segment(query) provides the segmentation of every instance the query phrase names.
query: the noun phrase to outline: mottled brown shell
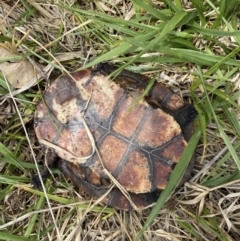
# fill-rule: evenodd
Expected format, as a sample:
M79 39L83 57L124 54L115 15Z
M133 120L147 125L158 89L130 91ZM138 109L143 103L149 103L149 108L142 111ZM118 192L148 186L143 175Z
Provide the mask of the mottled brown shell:
M137 103L134 94L122 88L99 71L83 70L72 74L72 78L66 74L58 78L48 89L44 95L44 100L37 107L35 118L35 128L37 137L42 144L56 153L60 158L69 162L68 167L81 180L96 187L107 187L109 178L103 170L105 167L128 192L133 193L133 200L135 194L148 193L165 188L174 163L178 162L187 144L180 127L174 117L159 108L153 107L144 100ZM163 99L171 93L166 104L170 110L180 109L186 105L179 96L170 92L166 87L159 85L160 90L155 89L151 92L159 92L158 97ZM94 149L91 135L93 138L100 157ZM101 163L101 157L104 167Z

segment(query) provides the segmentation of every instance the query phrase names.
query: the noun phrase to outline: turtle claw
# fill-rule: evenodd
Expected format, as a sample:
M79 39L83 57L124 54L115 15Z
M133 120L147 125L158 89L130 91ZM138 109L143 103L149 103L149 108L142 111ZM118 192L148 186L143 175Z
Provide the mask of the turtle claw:
M175 118L177 122L178 122L182 129L183 128L184 128L193 122L193 121L198 114L198 113L194 107L195 106L190 105L186 105L186 106L181 109L180 108L177 112L176 110Z
M31 182L30 182L34 189L38 189L38 190L42 189L42 187L40 179L38 174L37 174L33 175L33 177L31 178Z
M33 177L31 179L31 184L35 190L36 189L40 190L42 189L42 185L40 179L41 178L44 183L47 178L49 174L49 170L45 167L44 168L41 172L40 171L41 177L37 174L33 175Z

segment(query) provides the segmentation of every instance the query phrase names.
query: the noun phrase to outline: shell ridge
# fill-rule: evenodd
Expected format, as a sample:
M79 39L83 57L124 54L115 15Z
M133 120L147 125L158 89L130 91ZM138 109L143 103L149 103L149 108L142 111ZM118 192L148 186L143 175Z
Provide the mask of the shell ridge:
M174 93L171 91L169 91L162 101L160 102L162 103L160 103L162 107L167 108L167 103L171 97Z
M126 93L124 92L117 104L118 105L115 105L112 113L110 116L108 121L109 123L107 128L104 126L100 124L95 121L91 124L98 126L99 129L101 129L105 130L105 133L98 139L100 140L95 141L96 148L98 148L98 150L101 146L101 144L108 135L112 134L113 136L123 140L126 141L125 139L120 138L120 136L116 134L113 130L112 132L112 127L113 119L118 109L122 102L126 97ZM96 162L96 158L94 161L94 157L96 154L96 153L86 161L85 165L90 166L92 165Z
M99 72L95 71L90 71L89 77L83 86L88 86L91 82L94 76L95 77L97 75L99 75ZM105 76L102 74L101 74L101 75Z
M149 179L151 184L151 188L150 192L152 192L156 190L157 188L155 184L154 186L154 168L153 161L151 157L150 153L148 153L149 159L148 157L149 169L150 169L149 174Z
M60 135L61 135L62 129L63 129L63 125L59 126L58 127L57 133L52 142L57 145L59 144L57 143Z
M117 112L122 103L125 99L127 97L127 93L125 92L124 92L117 104L115 106L111 115L109 119L109 125L108 125L110 132L112 129L114 120L113 120L116 115Z
M101 136L97 142L95 142L96 148L99 150L100 147L102 142L105 140L106 136L108 136L110 132L108 132L110 131L106 128L103 129L107 130L107 132ZM96 151L86 162L84 165L84 166L88 166L89 167L93 165L94 165L94 164L97 160L98 159L94 158L97 154ZM100 153L99 154L100 156Z
M158 147L156 148L150 148L153 149L148 152L151 153L157 150L160 150L164 148L168 145L174 140L181 138L183 138L185 140L183 137L182 131L180 134L173 137L168 141L162 144Z
M130 143L128 143L128 146L121 160L118 164L113 172L113 176L117 179L123 167L126 163L128 160L127 156L129 156L129 152L131 146L132 147L132 144ZM134 148L131 148L132 149Z
M149 104L145 110L145 113L138 126L136 129L136 130L132 137L130 141L130 143L134 143L134 139L136 143L136 140L135 139L139 132L142 128L142 127L146 120L148 116L149 112L151 112L152 108L149 107Z
M150 110L149 105L145 111L146 112L139 124L138 127L137 127L135 132L131 138L132 139L127 139L125 136L124 139L126 138L129 144L129 145L124 155L124 156L120 162L117 166L114 172L114 174L116 177L116 179L119 175L123 167L126 163L128 160L128 158L126 158L126 155L130 153L127 152L129 152L130 146L136 146L136 144L134 142L135 137L139 131L139 130L142 126L142 124L145 120L148 114L149 111L150 113ZM117 134L120 136L123 136L119 134ZM139 149L139 146L138 147Z

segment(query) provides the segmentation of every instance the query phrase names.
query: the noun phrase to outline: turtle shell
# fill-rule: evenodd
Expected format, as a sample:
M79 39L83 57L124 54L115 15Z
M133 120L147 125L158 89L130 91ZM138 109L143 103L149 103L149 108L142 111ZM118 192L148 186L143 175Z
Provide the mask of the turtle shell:
M194 108L189 106L177 95L162 85L157 83L151 90L147 100L135 101L148 82L145 77L126 71L119 75L113 82L107 76L112 70L110 65L93 69L86 69L71 74L71 76L63 75L55 80L45 93L42 101L38 104L35 115L35 129L37 137L44 149L50 151L52 158L47 159L49 166L56 159L58 159L60 169L73 181L76 186L81 186L84 190L92 195L100 197L108 191L103 201L109 205L123 209L129 209L132 204L136 208L143 208L153 203L155 194L166 187L170 175L175 165L179 160L192 133L192 127L191 122L195 115ZM184 116L183 119L192 119L183 122L177 120L176 116ZM111 183L118 183L110 191ZM122 193L120 186L128 193Z

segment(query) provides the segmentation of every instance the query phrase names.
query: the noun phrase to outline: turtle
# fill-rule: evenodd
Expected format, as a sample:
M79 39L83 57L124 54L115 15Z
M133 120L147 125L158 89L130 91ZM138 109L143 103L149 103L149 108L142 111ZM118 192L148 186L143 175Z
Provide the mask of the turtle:
M145 94L149 81L149 77L126 70L121 71L113 80L108 76L118 68L110 63L102 63L92 68L88 68L74 72L68 75L64 74L58 77L45 92L35 111L34 122L35 133L46 155L44 166L41 172L41 177L45 180L49 174L49 167L56 165L65 176L73 182L74 186L93 197L101 198L101 202L116 209L129 210L137 209L141 210L154 205L162 190L166 188L170 176L194 132L193 121L197 114L196 110L193 105L187 103L177 94L159 82L154 83ZM182 179L181 184L189 179L195 160L194 154ZM32 183L36 188L40 188L40 178L36 173L32 178Z

